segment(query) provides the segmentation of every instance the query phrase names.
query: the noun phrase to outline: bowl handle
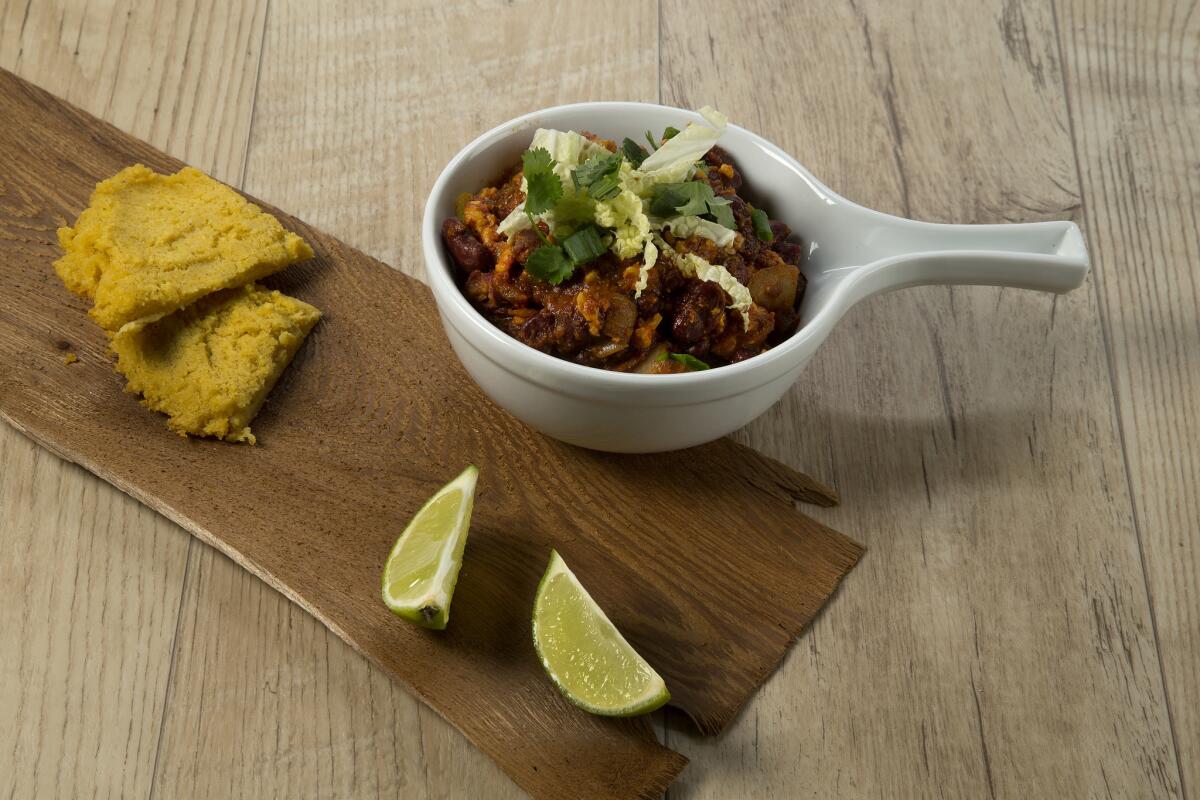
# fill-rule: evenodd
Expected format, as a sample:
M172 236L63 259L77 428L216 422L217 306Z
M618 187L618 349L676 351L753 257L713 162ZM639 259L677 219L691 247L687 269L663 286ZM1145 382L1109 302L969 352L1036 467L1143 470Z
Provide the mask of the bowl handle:
M1063 221L996 225L952 225L918 222L872 212L862 243L872 260L860 270L855 281L860 297L911 286L937 284L993 285L1063 293L1080 287L1089 272L1089 258L1080 229L1075 223Z

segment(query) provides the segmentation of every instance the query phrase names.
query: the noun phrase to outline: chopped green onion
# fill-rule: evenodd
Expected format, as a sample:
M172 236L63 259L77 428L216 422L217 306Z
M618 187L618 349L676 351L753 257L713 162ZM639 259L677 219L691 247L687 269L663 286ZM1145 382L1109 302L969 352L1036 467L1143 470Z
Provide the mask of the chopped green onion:
M673 360L684 365L690 371L698 371L710 369L710 365L692 355L680 353L671 353L669 357Z
M665 129L662 137L664 141L669 140L679 133L678 129L672 126L669 126Z
M621 191L620 180L618 175L614 174L610 174L602 177L589 185L586 192L594 199L599 201L609 199L615 196Z
M770 243L774 241L774 233L770 225L768 215L761 209L754 209L751 214L751 219L756 236L763 242Z
M630 162L635 169L639 167L649 154L643 147L628 137L625 137L622 143L621 148L622 155Z
M618 174L622 156L615 154L594 157L575 169L572 174L572 178L576 187L587 192L591 197L597 200L603 200L615 196L620 190L620 186Z
M615 174L620 167L621 157L618 153L606 156L595 156L574 169L572 173L572 179L577 189L586 189L594 183L604 177Z
M585 264L594 260L606 252L607 248L601 236L602 230L594 225L589 225L572 234L562 241L562 248L568 257L576 266Z

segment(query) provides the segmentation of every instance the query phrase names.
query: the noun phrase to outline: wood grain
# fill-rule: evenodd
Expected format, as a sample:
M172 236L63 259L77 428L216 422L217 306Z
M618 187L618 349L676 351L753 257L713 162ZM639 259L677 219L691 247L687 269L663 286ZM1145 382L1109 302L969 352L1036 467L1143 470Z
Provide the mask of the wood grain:
M0 320L0 356L12 366L0 378L0 410L39 442L90 468L231 555L284 592L452 721L534 796L657 796L680 770L684 760L657 744L646 720L604 720L573 709L544 678L525 631L527 607L551 545L559 549L638 649L665 675L676 702L704 731L720 730L776 665L797 633L816 613L861 552L852 541L794 512L793 499L814 488L810 482L727 440L676 455L624 459L577 450L539 437L491 407L458 366L444 341L428 289L285 215L281 218L312 243L318 259L284 273L274 284L319 306L327 315L256 421L263 448L237 448L161 435L161 422L150 413L131 414L130 398L119 396L117 377L99 365L65 374L43 332L49 324L98 350L103 338L77 315L47 268L54 248L52 220L77 214L96 180L135 160L167 171L178 163L13 77L2 80L0 118L23 120L0 128L0 151L21 155L4 198L5 262ZM479 465L484 476L468 559L455 592L458 624L441 637L397 622L377 600L377 576L395 532L454 466L469 461ZM753 624L740 612L749 585L760 587Z
M873 299L850 314L785 401L743 433L743 441L793 464L810 464L839 485L845 504L819 518L862 533L872 549L839 598L837 613L823 617L737 723L717 741L698 738L672 724L666 742L692 759L671 797L1179 797L1180 787L1140 567L1093 288L1063 297L986 288L920 289ZM1050 6L1040 2L898 4L860 0L780 13L774 3L742 3L736 16L673 1L663 4L663 100L689 106L712 102L790 151L841 194L886 211L952 223L1076 217L1080 201ZM707 60L720 70L695 69Z
M1192 797L1200 790L1200 541L1200 491L1200 274L1196 269L1200 251L1200 70L1200 20L1194 4L1161 0L1136 4L1060 0L1056 4L1083 199L1084 217L1091 247L1137 522L1184 786Z
M0 713L7 722L0 733L0 797L144 797L149 794L171 669L171 654L190 539L179 528L91 474L46 452L8 425L0 424L0 605ZM0 3L0 65L45 86L227 180L238 180L244 162L265 2L149 4L92 1L87 5L24 1Z
M0 710L6 722L0 734L0 790L6 798L147 796L157 746L188 542L163 517L62 461L6 426L0 440L0 542L0 577L7 601L0 605Z

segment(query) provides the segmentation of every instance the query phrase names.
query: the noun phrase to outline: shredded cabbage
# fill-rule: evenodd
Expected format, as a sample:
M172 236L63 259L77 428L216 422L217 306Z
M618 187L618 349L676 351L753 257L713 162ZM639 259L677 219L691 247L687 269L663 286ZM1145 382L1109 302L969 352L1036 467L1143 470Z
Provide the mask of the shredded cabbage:
M710 106L705 106L698 112L708 125L691 123L682 131L667 141L652 154L646 158L640 166L642 173L655 173L663 170L683 168L688 171L693 164L704 156L717 142L726 127L728 118Z
M685 238L696 235L712 240L721 248L730 247L737 235L737 231L694 215L686 215L651 223L661 230L670 230L676 237Z
M742 284L722 265L715 265L693 253L683 253L673 252L675 266L686 276L694 276L703 281L716 283L729 294L732 301L728 307L739 312L747 329L750 323L748 312L753 300L747 287ZM665 241L656 237L656 244L661 248L669 247Z
M498 233L506 235L511 240L514 234L520 231L531 228L532 224L528 216L524 211L524 202L520 202L507 217L498 224L497 229Z
M623 189L615 197L595 203L594 221L602 227L613 228L615 237L612 246L613 252L622 259L634 258L643 252L651 230L649 219L644 211L641 198L631 190Z
M635 299L640 298L641 294L647 286L649 273L656 263L658 255L658 249L653 241L647 241L645 247L643 255L643 263L639 271L638 279L635 285Z
M535 132L529 149L543 148L548 151L555 162L554 171L563 182L565 190L574 189L570 172L581 163L594 155L610 155L606 149L576 132L539 128ZM526 183L522 182L522 191L526 189Z

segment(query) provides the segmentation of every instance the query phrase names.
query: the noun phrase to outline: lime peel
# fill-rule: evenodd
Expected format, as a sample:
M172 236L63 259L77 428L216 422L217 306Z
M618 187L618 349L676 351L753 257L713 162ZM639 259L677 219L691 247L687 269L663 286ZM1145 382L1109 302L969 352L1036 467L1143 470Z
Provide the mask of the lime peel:
M556 551L552 551L549 564L539 584L533 612L533 636L535 648L548 676L571 702L594 714L624 717L639 715L658 709L671 699L665 682L625 639L574 575Z

